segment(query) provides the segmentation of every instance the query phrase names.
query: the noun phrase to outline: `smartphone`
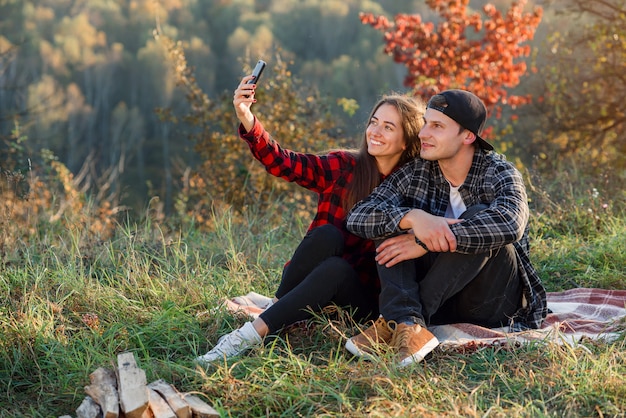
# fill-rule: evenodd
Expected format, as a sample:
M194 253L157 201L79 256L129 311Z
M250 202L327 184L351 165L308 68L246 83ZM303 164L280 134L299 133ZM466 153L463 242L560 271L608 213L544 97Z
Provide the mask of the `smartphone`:
M266 62L262 60L259 60L253 70L252 74L254 78L248 81L247 84L258 84L258 81L262 73L266 66Z

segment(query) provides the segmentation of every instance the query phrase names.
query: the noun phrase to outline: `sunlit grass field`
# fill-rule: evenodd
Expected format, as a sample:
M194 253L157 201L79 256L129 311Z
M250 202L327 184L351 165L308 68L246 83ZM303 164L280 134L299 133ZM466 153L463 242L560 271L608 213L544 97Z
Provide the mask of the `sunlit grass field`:
M251 211L242 217L227 210L215 212L212 231L201 232L192 225L172 227L146 219L135 224L121 223L112 239L83 241L79 232L54 229L37 231L37 239L19 240L3 256L0 273L0 417L53 417L73 415L85 396L84 387L89 384L89 374L99 367L112 367L119 352L132 351L149 382L163 378L182 391L196 392L225 417L330 416L355 417L524 416L608 417L626 415L626 338L608 343L586 341L575 347L535 344L514 348L491 348L465 353L436 350L425 362L406 369L396 369L391 361L370 362L355 360L343 348L346 339L357 331L347 312L319 316L304 325L290 329L249 354L205 369L197 367L191 360L211 347L219 337L245 321L218 308L221 299L253 291L271 295L278 285L282 267L304 233L310 219L299 219L278 202L273 210L262 214ZM531 234L533 260L549 292L577 287L626 288L626 218L620 206L585 192L557 205L546 193L535 195Z

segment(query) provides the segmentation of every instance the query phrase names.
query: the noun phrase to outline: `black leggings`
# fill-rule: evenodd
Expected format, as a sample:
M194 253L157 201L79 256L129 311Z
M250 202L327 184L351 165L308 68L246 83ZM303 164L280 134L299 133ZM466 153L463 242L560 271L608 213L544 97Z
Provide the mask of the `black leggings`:
M276 294L278 301L259 316L268 326L270 333L274 333L285 326L312 317L311 311L319 312L323 307L333 304L353 310L357 320L365 319L378 314L377 302L368 296L355 270L342 256L344 249L344 238L340 230L332 225L322 225L308 232L295 251L289 263L285 266L280 284Z

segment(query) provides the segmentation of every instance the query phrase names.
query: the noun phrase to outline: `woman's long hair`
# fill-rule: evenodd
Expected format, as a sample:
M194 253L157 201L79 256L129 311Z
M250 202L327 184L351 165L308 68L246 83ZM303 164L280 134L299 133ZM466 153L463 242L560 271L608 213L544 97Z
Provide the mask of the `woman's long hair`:
M398 166L399 166L418 156L420 151L420 141L418 135L424 123L425 104L419 98L398 94L391 94L382 97L373 108L367 121L368 127L371 122L373 116L380 106L387 104L393 106L400 115L406 148L401 154ZM356 163L354 169L352 182L347 186L348 193L342 207L346 212L350 210L354 204L366 197L381 183L381 176L379 172L375 157L368 153L367 135L364 131L361 147L355 154Z

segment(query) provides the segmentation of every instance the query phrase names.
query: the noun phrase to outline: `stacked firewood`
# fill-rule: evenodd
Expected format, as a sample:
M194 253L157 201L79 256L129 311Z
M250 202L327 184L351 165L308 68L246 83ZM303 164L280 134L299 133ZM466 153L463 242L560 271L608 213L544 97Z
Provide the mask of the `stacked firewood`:
M76 410L76 418L211 418L220 416L218 412L196 395L189 393L180 393L172 385L161 379L147 384L145 371L139 368L132 353L120 353L117 358L118 363L116 369L99 368L90 374L90 385L85 387L86 396L81 404ZM70 414L59 418L71 418Z

